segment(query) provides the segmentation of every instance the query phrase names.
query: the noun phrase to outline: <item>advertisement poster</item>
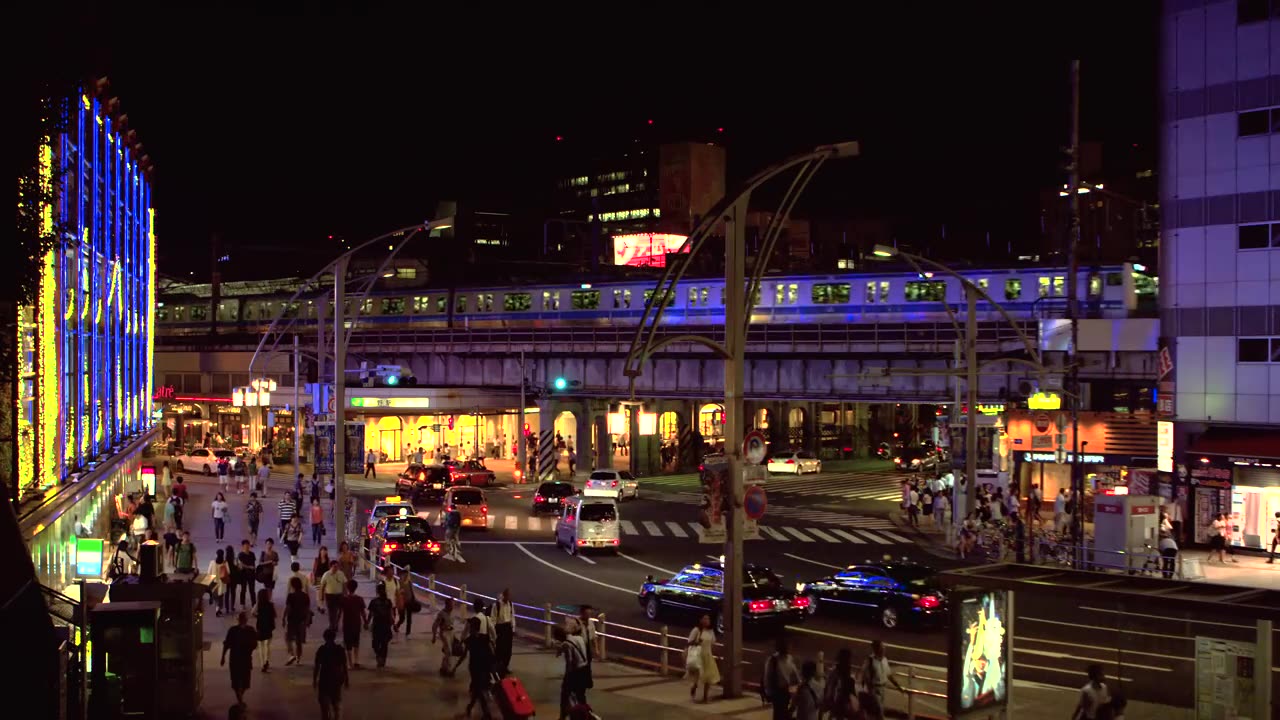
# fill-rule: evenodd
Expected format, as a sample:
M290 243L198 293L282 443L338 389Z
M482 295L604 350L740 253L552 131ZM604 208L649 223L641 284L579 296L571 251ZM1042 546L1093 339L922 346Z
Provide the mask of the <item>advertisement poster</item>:
M315 472L320 475L332 475L334 468L334 435L334 424L330 422L316 422L314 428L315 442L314 446L315 458Z
M1197 636L1196 641L1196 720L1215 720L1219 718L1233 718L1237 720L1251 720L1256 717L1254 710L1257 703L1255 683L1255 646L1250 643L1235 642Z
M1008 655L1010 639L1006 633L1006 625L1008 614L1008 593L1002 590L959 591L951 596L955 613L950 632L950 666L948 676L948 702L951 715L961 715L1003 707L1007 702L1009 685L1011 681L1009 665L1004 661Z
M315 433L315 469L318 474L331 476L334 472L334 453L335 447L334 422L317 422L314 427ZM363 423L348 422L345 426L345 473L350 474L361 474L364 468L364 447L365 427Z
M706 462L701 476L702 496L699 519L703 531L699 540L704 543L723 543L727 540L726 521L726 514L731 499L729 481L729 466L727 460L721 460L717 462Z

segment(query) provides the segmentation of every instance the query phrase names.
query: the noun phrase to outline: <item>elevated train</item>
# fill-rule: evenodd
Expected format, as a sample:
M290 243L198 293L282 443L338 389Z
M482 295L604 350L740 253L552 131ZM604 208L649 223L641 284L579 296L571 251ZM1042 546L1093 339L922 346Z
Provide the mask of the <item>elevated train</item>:
M358 298L349 297L347 315L364 328L390 327L408 329L635 325L653 298L655 281L629 281L519 287L429 288L374 290L357 309ZM805 324L845 324L947 322L943 301L962 316L967 307L963 284L943 273L886 272L819 275L771 276L763 277L752 315L752 323ZM1068 269L1061 267L963 270L958 274L980 287L1016 321L1064 316L1068 293ZM1078 275L1078 297L1085 317L1123 318L1143 307L1153 307L1157 280L1128 264L1082 267ZM320 302L330 303L325 317L332 318L332 294L321 289L311 298L289 303L287 296L241 296L221 299L217 310L219 327L251 333L264 332L281 309L304 326L315 324ZM666 297L662 323L677 325L719 325L724 323L724 279L686 278ZM169 335L205 334L211 324L209 299L171 294L156 311L160 332ZM979 321L1001 321L997 311L984 301L978 301Z

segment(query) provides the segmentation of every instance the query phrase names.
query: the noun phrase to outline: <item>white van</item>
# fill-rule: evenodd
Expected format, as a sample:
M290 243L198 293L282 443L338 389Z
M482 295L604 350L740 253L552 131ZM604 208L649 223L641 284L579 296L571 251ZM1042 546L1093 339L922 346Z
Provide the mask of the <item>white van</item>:
M611 549L616 553L620 545L619 516L617 501L612 498L573 496L564 501L556 526L555 539L557 547L567 547L571 555L589 549Z

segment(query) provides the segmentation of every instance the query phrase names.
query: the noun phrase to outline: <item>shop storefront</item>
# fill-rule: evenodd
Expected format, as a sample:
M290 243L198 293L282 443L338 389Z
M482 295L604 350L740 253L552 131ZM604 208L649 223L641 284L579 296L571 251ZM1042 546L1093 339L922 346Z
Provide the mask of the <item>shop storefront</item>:
M1191 442L1184 464L1179 466L1179 475L1185 477L1193 491L1196 542L1208 543L1210 524L1217 513L1227 514L1232 528L1231 545L1251 549L1268 549L1280 508L1280 431L1226 428L1212 428Z

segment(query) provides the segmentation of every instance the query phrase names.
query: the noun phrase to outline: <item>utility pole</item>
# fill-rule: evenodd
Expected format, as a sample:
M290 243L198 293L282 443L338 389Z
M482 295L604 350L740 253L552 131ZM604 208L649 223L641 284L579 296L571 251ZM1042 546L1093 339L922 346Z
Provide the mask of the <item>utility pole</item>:
M966 473L965 513L970 512L976 505L977 437L978 364L976 347L977 333L976 309L978 296L976 289L970 284L966 284L967 311L965 337L966 359L966 389L967 403L965 448L966 458Z
M524 350L520 354L520 370L521 374L520 389L520 404L518 416L517 441L516 477L524 478L527 468L527 439L525 433L527 398L526 399L527 377L525 366Z
M742 670L739 662L742 656L744 522L742 504L743 462L741 447L744 438L745 336L746 297L745 280L745 255L746 203L745 198L731 206L725 224L725 257L726 275L725 298L725 405L725 453L728 463L728 495L727 534L723 567L724 589L722 610L726 664L723 689L725 698L736 698L742 694Z
M955 448L954 443L961 421L961 407L962 403L961 388L961 382L959 372L962 366L962 346L958 340L954 347L954 367L955 373L953 377L954 389L953 403L950 415L950 437L952 444L951 450L953 454L961 448ZM960 498L953 486L953 497L951 510L952 516L949 540L959 536L959 530L968 512L968 508L961 504ZM964 500L967 501L967 492ZM966 287L966 297L968 292Z
M299 337L295 332L293 340L293 375L294 379L293 410L294 431L293 454L294 477L301 473L300 460L300 446L302 413L300 406L300 395L299 388L302 380L301 376L299 342Z
M1070 157L1068 186L1069 220L1068 252L1069 260L1067 312L1071 327L1071 340L1068 358L1069 366L1068 400L1071 406L1072 442L1072 455L1070 461L1071 492L1075 510L1072 521L1074 538L1083 546L1083 475L1080 463L1079 424L1079 407L1081 400L1078 377L1078 274L1080 235L1079 193L1080 185L1080 60L1072 60L1070 75L1071 93L1070 115ZM1078 549L1080 562L1084 560L1084 551L1082 547Z
M345 473L346 452L345 409L346 402L345 391L346 342L344 325L345 305L345 281L349 258L344 254L334 263L334 301L333 326L334 358L334 448L333 453L335 498L333 512L339 540L344 540L347 527Z

